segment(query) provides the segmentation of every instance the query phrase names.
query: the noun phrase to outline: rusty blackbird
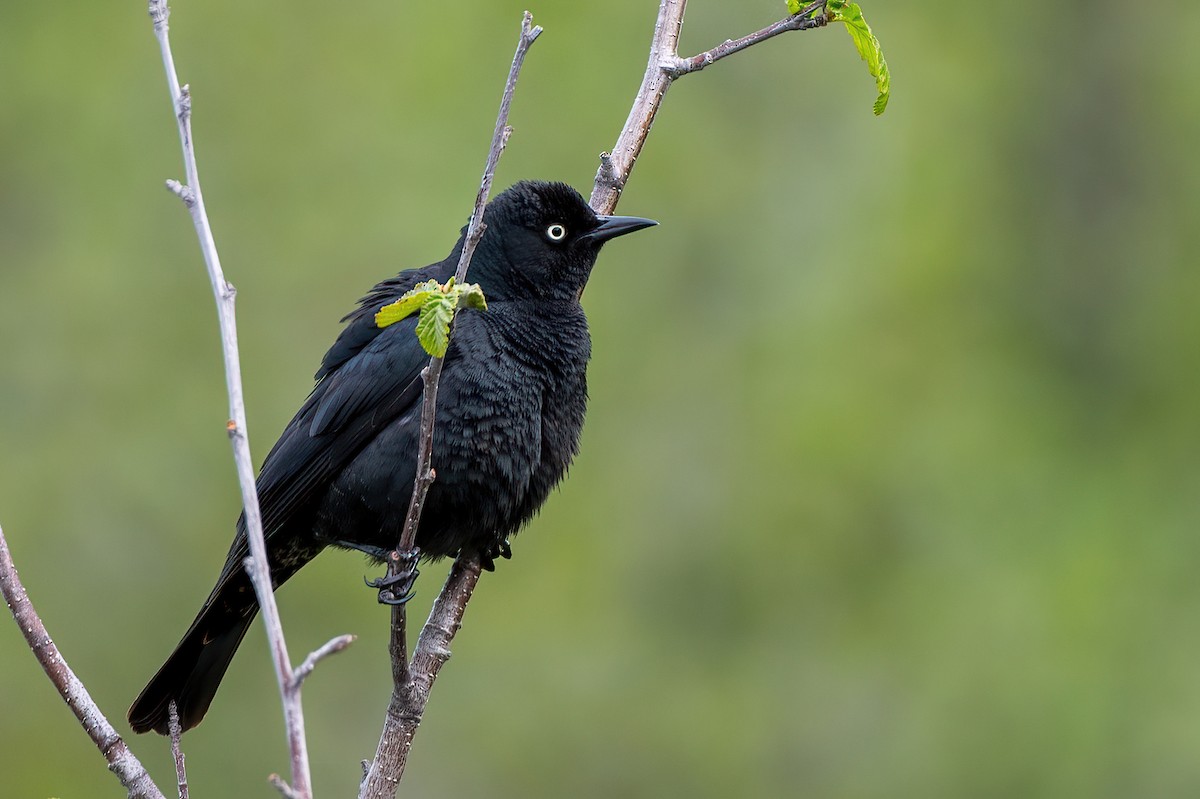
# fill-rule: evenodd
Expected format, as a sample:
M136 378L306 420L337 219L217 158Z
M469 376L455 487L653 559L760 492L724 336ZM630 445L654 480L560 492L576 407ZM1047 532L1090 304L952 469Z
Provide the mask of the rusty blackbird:
M609 239L656 224L644 218L596 215L574 189L562 183L525 181L496 196L485 209L486 231L470 264L469 279L481 285L487 298L487 311L463 310L458 314L440 382L433 455L437 477L428 494L416 538L423 557L434 559L472 548L488 558L507 551L507 540L538 510L577 452L587 399L586 372L591 342L580 298L602 245ZM374 313L423 280L447 281L454 273L466 235L462 235L446 259L421 269L405 271L376 285L343 320L347 323L317 370L315 387L266 458L257 481L272 582L277 588L328 546L358 549L378 559L398 544L414 481L422 387L420 372L428 360L415 334L415 316L381 329L375 324ZM215 587L178 645L132 705L128 717L133 731L167 733L169 701L175 699L185 731L202 721L232 658L259 608L242 563L249 553L243 519L238 520L237 532Z

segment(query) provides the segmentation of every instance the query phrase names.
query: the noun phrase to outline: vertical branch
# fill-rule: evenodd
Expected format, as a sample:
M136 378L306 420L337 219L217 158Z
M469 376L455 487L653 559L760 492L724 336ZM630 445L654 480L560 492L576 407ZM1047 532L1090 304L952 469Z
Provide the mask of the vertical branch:
M407 657L406 607L402 601L393 606L389 650L392 659L394 685L376 753L361 784L360 797L394 797L405 767L408 753L438 672L450 655L449 647L481 571L478 553L463 553L457 558L420 637L411 664ZM461 284L465 279L472 256L485 231L483 216L497 164L513 130L507 124L513 94L526 54L543 29L532 24L532 16L527 10L523 15L521 33L506 82L489 151L454 280ZM416 479L398 548L389 562L389 578L397 578L401 569L414 566L417 555L415 540L424 500L437 474L431 464L437 392L444 359L434 356L422 372L424 386ZM426 637L436 614L442 635Z
M406 681L396 684L387 711L383 730L375 757L370 763L360 789L359 799L394 799L405 770L407 759L433 685L441 668L451 656L450 646L459 628L467 606L481 573L478 553L466 553L455 560L442 589L434 603L416 646L411 665L405 669Z
M169 41L168 30L169 9L165 0L149 0L149 12L160 48L181 142L187 185L171 180L166 185L185 203L194 224L216 301L229 400L229 421L226 427L232 445L243 502L250 557L245 560L244 566L252 581L267 633L283 707L291 760L291 794L306 799L311 796L311 779L300 694L301 678L293 672L273 591L251 456L249 449L234 307L235 289L225 279L204 204L196 161L191 126L191 97L187 86L180 86Z
M177 704L173 698L169 704L169 733L172 753L176 771L179 799L189 799L189 789L186 775L185 760L181 744L182 732L179 717Z
M153 782L143 766L100 710L82 683L70 668L52 640L30 601L12 560L4 534L0 528L0 590L13 617L42 668L108 763L109 768L126 788L130 799L164 799L164 795Z
M482 219L497 165L512 131L507 122L517 79L529 48L542 32L541 26L532 26L532 16L527 10L523 16L522 31L505 87L488 156L469 222L466 236L454 277L456 283L463 284L473 255L486 229ZM422 373L424 388L418 458L417 477L398 548L402 552L413 548L425 496L436 475L431 468L433 431L435 424L436 395L444 358L434 357Z

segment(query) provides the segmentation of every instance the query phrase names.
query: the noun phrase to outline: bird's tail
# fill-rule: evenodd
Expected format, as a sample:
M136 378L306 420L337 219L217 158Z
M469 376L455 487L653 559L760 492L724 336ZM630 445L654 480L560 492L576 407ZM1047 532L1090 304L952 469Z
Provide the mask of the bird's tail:
M182 730L191 729L202 720L239 645L258 611L258 605L248 574L239 566L221 579L174 651L142 691L129 710L128 719L134 732L141 733L153 730L164 735L168 734L169 702L175 700Z

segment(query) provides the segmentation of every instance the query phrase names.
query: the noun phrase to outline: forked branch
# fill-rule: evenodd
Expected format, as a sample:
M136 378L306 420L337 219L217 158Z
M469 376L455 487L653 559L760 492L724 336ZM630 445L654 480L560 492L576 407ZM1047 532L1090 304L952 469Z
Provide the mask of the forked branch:
M689 58L681 58L678 54L678 45L688 0L661 0L650 49L646 71L625 124L612 150L600 155L601 163L594 184L590 205L598 214L611 214L615 209L622 191L627 182L667 91L677 78L699 71L715 62L788 31L810 29L826 25L825 0L816 0L798 12L760 30L735 40L727 40L718 46Z

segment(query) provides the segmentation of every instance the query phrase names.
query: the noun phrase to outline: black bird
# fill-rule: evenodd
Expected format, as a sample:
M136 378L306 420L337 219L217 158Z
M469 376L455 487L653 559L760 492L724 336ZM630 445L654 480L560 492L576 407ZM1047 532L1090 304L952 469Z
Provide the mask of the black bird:
M472 260L468 279L481 284L487 299L487 311L462 310L457 317L440 384L434 455L437 478L428 493L416 540L424 558L434 559L473 549L488 558L507 553L507 540L538 510L577 452L587 398L585 369L590 356L590 336L580 297L604 241L657 223L639 217L597 216L575 190L563 183L521 182L498 195L485 209L486 231ZM380 330L373 319L377 310L429 278L444 283L455 272L466 230L451 253L439 263L401 273L376 285L343 320L348 323L324 357L314 389L267 456L257 481L273 585L280 585L328 546L362 550L377 559L397 545L414 482L423 366L429 361L415 334L415 316ZM249 553L243 516L217 583L179 644L132 705L128 717L134 732L168 732L168 704L174 698L184 730L200 723L258 607L243 561Z

